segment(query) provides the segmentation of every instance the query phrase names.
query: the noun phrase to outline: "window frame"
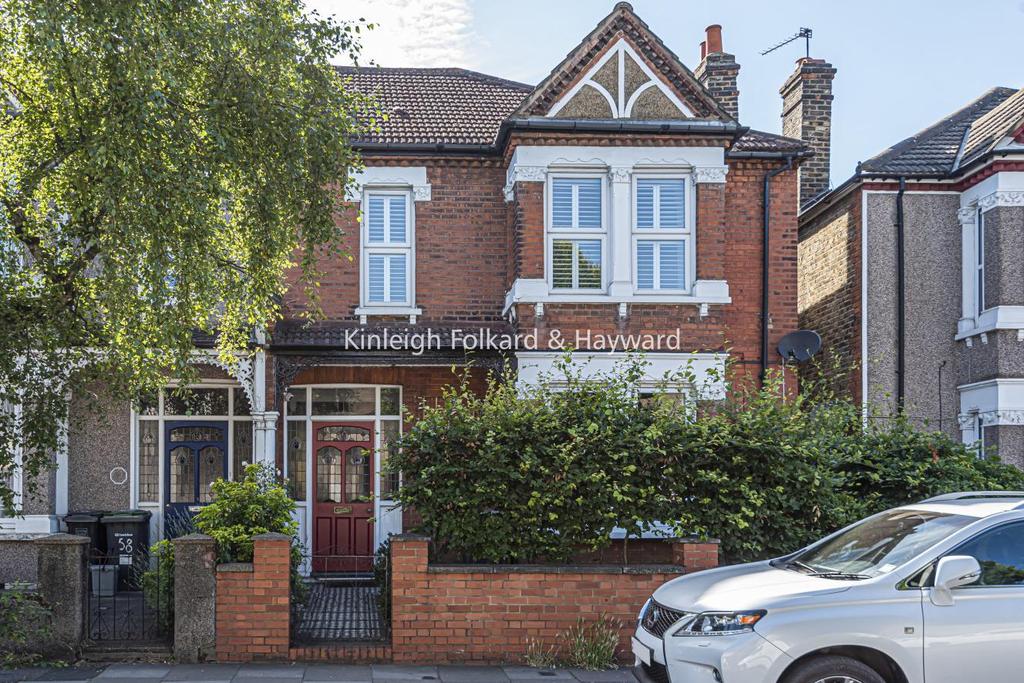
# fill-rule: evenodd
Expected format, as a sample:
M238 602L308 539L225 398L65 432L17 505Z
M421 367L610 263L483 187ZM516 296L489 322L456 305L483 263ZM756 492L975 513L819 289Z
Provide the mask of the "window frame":
M609 259L608 255L609 217L609 188L608 175L606 171L583 170L576 171L566 170L548 173L545 182L544 202L545 214L545 279L549 292L559 294L598 294L607 292L609 284ZM601 228L553 227L553 214L554 182L559 179L591 179L596 178L600 180L601 205ZM578 264L575 258L578 248L574 243L584 241L599 241L601 254L600 261L601 280L599 288L582 288L576 287L566 288L554 286L554 241L573 241L572 275L574 284L578 284ZM574 207L574 213L578 215L578 208Z
M361 199L360 232L360 308L371 309L388 309L398 312L412 309L415 305L415 204L412 189L407 187L383 186L364 186ZM369 264L371 256L405 255L406 301L371 301L369 289ZM369 242L369 203L372 196L403 197L406 204L406 241L398 243L391 242L389 226L386 219L384 233L385 241L381 243ZM390 278L385 279L385 299L390 298ZM386 271L390 269L390 258L384 262ZM385 202L385 216L389 215L389 203Z
M632 173L631 184L631 240L630 245L632 265L632 282L634 294L643 296L656 295L688 295L692 293L696 278L694 187L692 173L643 171ZM638 225L638 185L641 180L679 180L683 182L684 190L684 224L682 228L664 228L659 225L658 202L655 198L654 217L655 227L641 229ZM651 288L643 288L639 287L638 246L641 241L666 242L683 242L685 271L683 288L664 288L660 286L660 247L655 248L655 286Z
M974 293L976 312L976 318L986 311L985 288L985 212L979 205L977 209L975 225L975 248L974 279Z
M164 486L165 460L165 425L168 420L181 422L196 421L227 422L227 432L225 436L228 464L227 479L235 481L241 473L235 469L235 423L240 422L249 423L251 431L250 435L253 451L250 455L250 464L255 461L255 421L252 414L241 414L235 409L235 389L245 391L238 382L210 379L187 385L189 389L220 389L227 390L228 407L227 414L211 415L182 415L166 412L166 393L181 386L176 382L167 382L157 394L157 414L146 414L140 411L138 406L132 406L131 456L131 496L134 505L147 506L160 506L161 511L166 503ZM139 442L142 422L157 422L157 500L142 496L141 477L141 452Z

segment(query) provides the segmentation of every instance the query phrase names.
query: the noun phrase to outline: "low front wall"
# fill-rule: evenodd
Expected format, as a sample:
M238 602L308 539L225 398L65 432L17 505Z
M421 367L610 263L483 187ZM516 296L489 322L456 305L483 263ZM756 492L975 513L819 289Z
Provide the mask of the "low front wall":
M289 656L290 632L290 537L279 534L254 535L254 557L252 563L221 564L217 567L216 586L216 659L221 662L244 662L260 660L286 660Z
M558 646L564 633L581 619L590 622L603 615L621 622L618 654L625 659L630 650L629 642L640 608L654 590L665 582L684 573L717 566L718 543L679 541L673 543L673 565L631 566L429 565L427 538L400 535L392 538L392 655L395 661L504 663L521 662L532 642L545 649Z
M45 537L50 534L34 534L2 533L0 537L0 584L22 582L34 584L37 580L37 547L35 543L36 539Z

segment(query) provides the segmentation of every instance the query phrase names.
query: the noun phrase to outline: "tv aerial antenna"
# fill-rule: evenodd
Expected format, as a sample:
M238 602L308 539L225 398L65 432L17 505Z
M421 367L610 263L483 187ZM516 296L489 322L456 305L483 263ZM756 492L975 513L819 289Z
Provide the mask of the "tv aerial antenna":
M810 58L809 46L813 32L811 28L801 27L798 32L786 39L765 50L760 52L762 56L766 55L788 44L801 38L805 40L805 53L807 58Z

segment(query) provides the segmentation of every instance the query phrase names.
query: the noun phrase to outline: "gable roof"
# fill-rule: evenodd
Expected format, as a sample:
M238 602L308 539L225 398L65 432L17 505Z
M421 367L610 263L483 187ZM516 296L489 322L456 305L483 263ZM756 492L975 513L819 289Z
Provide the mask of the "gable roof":
M990 90L961 109L914 135L860 164L858 169L861 174L872 174L918 176L944 176L955 170L961 148L972 125L1019 91L1014 89L998 87Z
M613 9L566 57L533 91L513 113L514 117L546 116L552 108L605 52L611 45L623 38L681 97L698 118L726 121L733 120L696 77L635 13L629 2L618 2Z
M965 166L993 149L1005 137L1012 134L1024 120L1024 88L1022 88L987 113L976 119L971 125L964 139L963 149L957 167Z
M336 67L348 85L362 92L375 95L383 112L388 114L388 119L380 123L378 131L354 140L356 147L400 149L446 146L475 146L480 152L495 146L503 123L509 119L526 96L535 89L531 86L468 70L453 68L431 68ZM757 154L804 153L808 148L803 141L766 132L748 130L734 144L729 153Z
M359 92L375 95L387 120L380 123L380 131L358 138L355 142L398 146L407 145L493 145L501 124L534 87L528 85L460 68L421 68L335 67L347 83Z

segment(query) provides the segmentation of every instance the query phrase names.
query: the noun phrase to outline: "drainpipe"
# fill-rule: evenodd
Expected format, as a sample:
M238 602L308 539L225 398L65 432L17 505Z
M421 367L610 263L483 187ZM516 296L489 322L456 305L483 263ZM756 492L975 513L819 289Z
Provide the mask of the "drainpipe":
M793 155L787 155L783 166L769 171L765 174L763 190L763 238L761 300L761 332L760 355L760 379L763 384L767 377L768 363L769 290L770 242L770 214L771 204L770 199L771 181L777 175L793 168Z
M897 252L896 256L897 282L896 294L897 298L896 360L897 384L896 398L897 402L897 411L903 414L905 401L905 249L904 198L906 178L901 175L896 198L896 226Z

